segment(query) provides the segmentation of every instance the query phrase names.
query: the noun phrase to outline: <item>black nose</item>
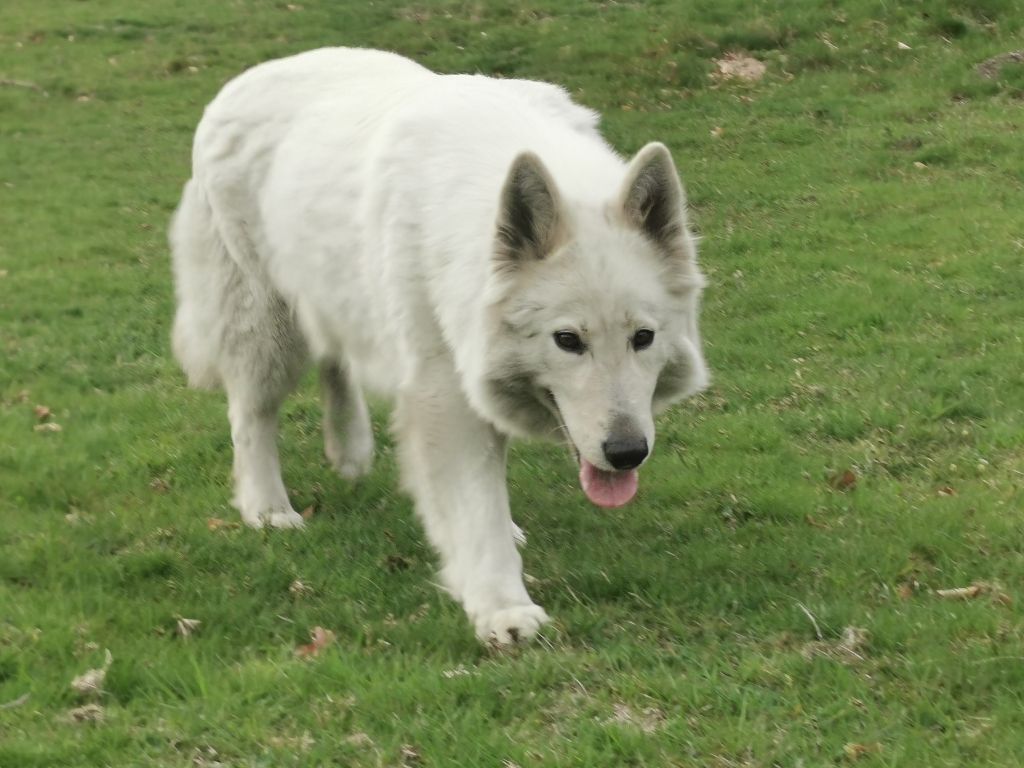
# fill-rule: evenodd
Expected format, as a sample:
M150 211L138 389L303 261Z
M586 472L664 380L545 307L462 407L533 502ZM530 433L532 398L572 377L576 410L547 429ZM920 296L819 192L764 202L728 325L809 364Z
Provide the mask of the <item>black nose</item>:
M648 445L645 437L614 438L607 441L602 446L605 457L615 470L625 470L632 469L640 465L648 455Z

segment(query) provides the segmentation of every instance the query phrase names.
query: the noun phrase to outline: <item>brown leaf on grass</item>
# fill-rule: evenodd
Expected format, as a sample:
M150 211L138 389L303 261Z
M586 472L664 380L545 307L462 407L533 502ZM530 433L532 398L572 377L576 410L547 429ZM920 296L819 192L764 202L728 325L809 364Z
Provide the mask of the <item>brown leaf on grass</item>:
M313 594L314 590L309 586L297 578L289 586L289 593L296 599L308 596Z
M409 768L423 764L423 758L418 748L408 744L401 745L400 754L403 766Z
M903 600L908 600L914 596L920 587L919 582L915 579L912 578L897 585L897 595Z
M1013 600L1011 596L997 587L994 587L992 594L992 602L1003 607L1008 607L1013 604Z
M740 53L727 53L723 58L714 60L717 70L711 74L713 78L719 80L728 80L733 79L748 82L756 82L763 78L766 72L766 65L758 60Z
M364 732L356 732L344 738L343 741L347 744L356 747L371 747L374 743L371 737Z
M43 423L37 424L34 427L34 431L42 433L55 433L63 431L61 425L55 422L48 421Z
M221 530L232 530L237 528L241 525L237 522L227 521L217 518L209 518L207 522L207 526L210 531L215 532Z
M109 650L106 650L104 663L102 667L91 669L73 679L70 686L80 697L85 698L98 697L104 695L103 686L107 672L112 662L112 656Z
M37 404L33 410L34 414L38 421L43 422L48 421L52 415L51 409L45 405Z
M201 625L201 620L178 617L176 620L175 632L184 639L188 639L194 633L198 630Z
M836 490L845 492L846 491L852 490L856 487L858 480L857 476L852 469L848 469L834 474L828 480L830 487Z
M851 762L881 751L881 745L876 742L871 744L853 743L849 743L845 744L843 749L845 758Z
M67 718L70 723L101 723L105 718L105 710L101 705L94 703L90 703L67 711Z
M937 492L939 496L947 496L949 497L957 495L957 491L953 487L949 486L944 486L939 488Z
M320 626L315 626L311 632L311 641L309 644L299 645L295 650L295 655L301 658L309 658L318 656L320 652L334 641L336 637L335 633Z
M316 508L315 505L310 505L302 511L301 516L304 520L310 520L316 512Z

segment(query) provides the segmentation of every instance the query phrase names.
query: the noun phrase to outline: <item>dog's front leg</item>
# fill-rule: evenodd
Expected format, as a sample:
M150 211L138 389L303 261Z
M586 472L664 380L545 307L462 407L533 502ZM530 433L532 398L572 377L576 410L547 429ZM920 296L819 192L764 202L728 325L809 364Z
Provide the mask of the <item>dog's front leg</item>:
M396 427L401 450L404 479L431 541L438 550L442 559L441 580L450 593L462 603L481 640L509 643L532 636L547 619L544 610L533 603L523 584L522 563L515 541L515 527L510 516L505 474L506 438L475 414L465 400L456 381L444 374L423 389L425 377L419 378L417 391L402 394L396 414Z

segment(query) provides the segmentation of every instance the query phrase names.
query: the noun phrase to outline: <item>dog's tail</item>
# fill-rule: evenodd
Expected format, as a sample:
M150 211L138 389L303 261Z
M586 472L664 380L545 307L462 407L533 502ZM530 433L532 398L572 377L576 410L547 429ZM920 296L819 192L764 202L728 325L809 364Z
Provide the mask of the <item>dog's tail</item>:
M190 385L201 388L214 388L221 382L218 370L219 349L224 329L224 295L241 281L242 276L238 266L230 256L217 227L213 212L201 184L193 179L185 184L181 201L172 219L169 235L173 266L177 307L172 334L172 347L174 354L188 377Z

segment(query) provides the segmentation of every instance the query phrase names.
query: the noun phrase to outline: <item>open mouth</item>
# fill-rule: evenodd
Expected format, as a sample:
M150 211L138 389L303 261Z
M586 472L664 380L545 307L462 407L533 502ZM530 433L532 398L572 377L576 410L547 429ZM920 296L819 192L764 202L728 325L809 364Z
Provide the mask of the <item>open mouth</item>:
M590 502L602 508L614 508L623 506L631 501L637 493L639 481L639 475L636 469L618 471L600 469L583 457L572 439L553 394L549 391L545 391L543 400L556 416L562 432L580 467L579 478L581 487Z

